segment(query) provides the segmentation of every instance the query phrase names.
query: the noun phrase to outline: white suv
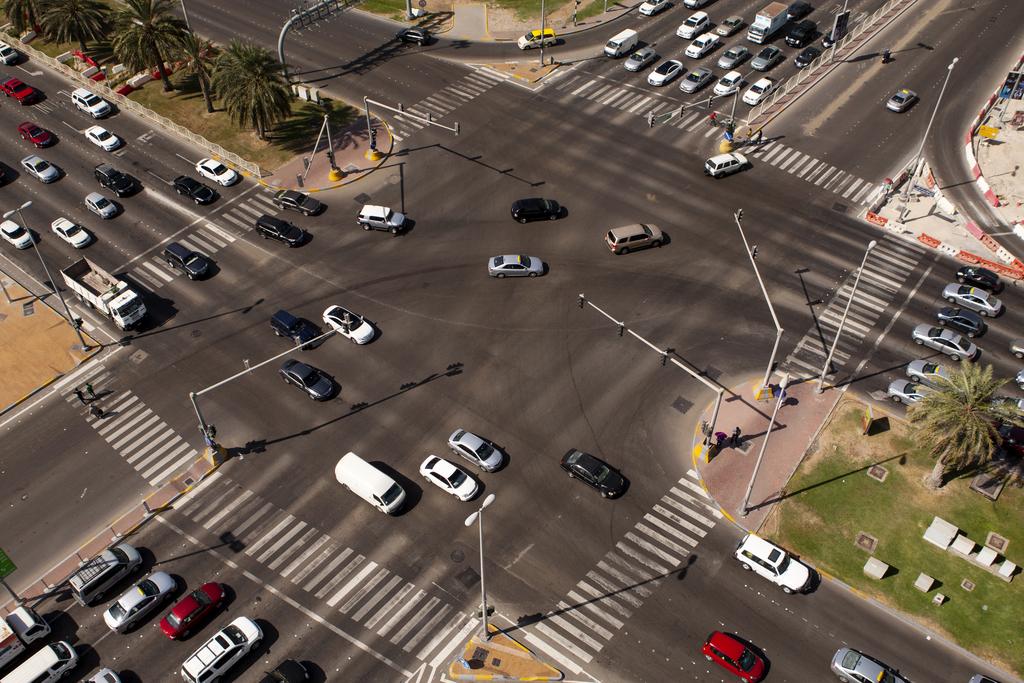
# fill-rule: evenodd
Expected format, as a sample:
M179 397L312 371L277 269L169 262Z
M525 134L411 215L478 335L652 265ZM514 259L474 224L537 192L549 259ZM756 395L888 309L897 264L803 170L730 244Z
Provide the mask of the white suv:
M101 118L110 114L112 110L110 104L100 97L83 88L77 88L71 94L71 98L76 107L96 119Z
M192 683L206 683L218 679L256 646L262 638L262 632L254 621L246 617L238 617L217 633L185 660L181 669L183 679Z
M809 567L790 555L781 548L768 541L753 534L748 534L742 539L735 552L735 558L740 561L744 569L752 571L781 587L784 592L789 593L803 592L811 582L811 572Z

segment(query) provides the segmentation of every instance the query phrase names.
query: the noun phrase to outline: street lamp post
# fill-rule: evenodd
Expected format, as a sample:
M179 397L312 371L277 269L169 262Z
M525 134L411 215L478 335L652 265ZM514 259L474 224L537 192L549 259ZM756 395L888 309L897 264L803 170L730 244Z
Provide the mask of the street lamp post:
M184 18L184 21L187 29L191 34L192 30L190 24L189 17L186 8L185 4L185 0L180 0L181 7Z
M483 637L485 641L489 639L489 633L487 615L487 608L484 575L483 538L483 510L493 503L495 496L493 493L487 496L482 503L479 509L468 516L465 520L465 526L469 527L478 522L479 535L481 600L481 613L483 629Z
M768 428L766 432L747 488L745 494L740 512L741 517L746 517L749 511L748 505L753 486L760 467L768 444L769 438L774 428L776 416L780 408L785 396L785 390L788 384L789 376L787 372L780 381L780 389L773 412L771 416Z
M545 0L541 0L540 13L541 11L541 25L540 48L540 66L543 67L545 63L544 52L544 40L545 36L544 33L546 26L546 21Z
M735 221L740 233L745 248L758 281L776 328L776 337L764 376L758 394L762 392L769 387L769 381L774 365L776 356L784 330L781 326L777 317L763 281L757 267L754 252L749 245L743 231L741 223L744 212L740 208L734 215Z
M28 231L35 251L53 291L58 297L61 302L66 314L69 323L75 331L80 343L80 350L86 351L91 347L86 342L81 332L80 327L76 320L73 316L58 286L51 276L46 263L42 256L35 238L31 236L31 232L28 227L23 215L22 211L32 205L32 201L30 199L17 208L9 211L3 214L3 219L9 219L13 214L17 213L21 221L21 225Z
M853 301L856 294L863 271L868 257L870 253L877 244L877 240L872 240L867 246L846 305L832 344L821 371L818 382L817 389L817 393L822 393L824 380L836 349Z
M923 150L935 117L940 105L953 69L959 59L958 57L953 59L947 68L947 74L937 99L930 118L923 136L912 167L911 177L908 178L906 188L902 199L904 203L900 215L900 223L902 223L908 210L909 198L910 190L914 183L917 174L917 170L923 154Z

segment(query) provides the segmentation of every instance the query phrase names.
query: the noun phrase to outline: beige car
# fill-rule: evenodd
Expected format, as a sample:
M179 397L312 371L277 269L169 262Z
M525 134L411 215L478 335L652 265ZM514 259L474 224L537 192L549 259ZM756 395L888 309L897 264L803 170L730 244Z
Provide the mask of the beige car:
M649 247L660 247L664 239L662 232L658 226L649 224L632 224L609 230L605 237L605 241L610 250L616 254L623 254L639 249Z

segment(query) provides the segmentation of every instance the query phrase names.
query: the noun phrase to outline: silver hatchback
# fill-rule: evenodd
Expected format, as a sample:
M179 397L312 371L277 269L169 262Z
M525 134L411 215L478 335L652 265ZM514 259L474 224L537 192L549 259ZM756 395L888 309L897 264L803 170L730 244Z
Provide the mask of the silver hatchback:
M912 340L919 345L923 345L941 352L949 356L954 360L958 361L962 359L973 360L978 356L980 350L971 342L966 340L959 335L945 328L926 324L920 324L912 331Z
M502 452L491 443L475 434L460 428L454 431L448 439L449 448L456 454L465 459L486 472L493 472L501 467L503 460Z
M836 652L831 663L831 670L838 676L840 681L849 682L870 681L880 683L909 683L898 671L871 657L851 648L841 648Z
M919 383L923 382L933 386L941 386L950 379L950 373L945 367L938 363L928 360L921 359L913 361L907 365L906 372L907 376L912 380Z

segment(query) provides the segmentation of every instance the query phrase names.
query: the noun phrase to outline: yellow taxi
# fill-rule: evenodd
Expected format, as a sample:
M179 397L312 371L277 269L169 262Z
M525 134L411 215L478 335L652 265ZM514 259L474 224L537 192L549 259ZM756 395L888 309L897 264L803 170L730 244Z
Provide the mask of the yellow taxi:
M557 41L556 33L550 28L546 28L542 30L533 30L518 39L517 43L518 47L522 50L544 46L554 45Z

